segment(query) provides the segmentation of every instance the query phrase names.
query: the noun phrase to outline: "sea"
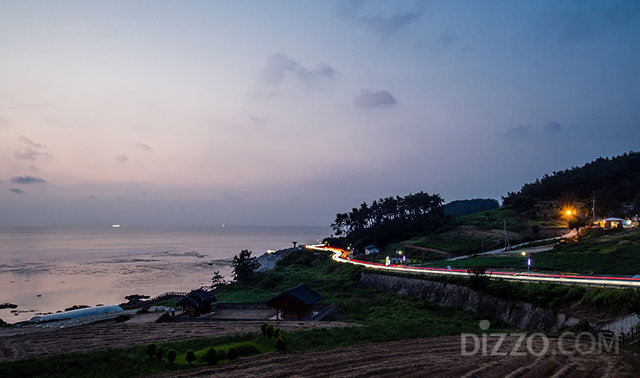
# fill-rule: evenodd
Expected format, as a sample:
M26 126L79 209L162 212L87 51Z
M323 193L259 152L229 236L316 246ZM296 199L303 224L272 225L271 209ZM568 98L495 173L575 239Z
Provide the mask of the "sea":
M327 227L258 227L230 226L196 227L156 227L128 226L114 227L110 225L101 227L85 226L0 226L0 304L9 303L17 305L15 309L0 309L0 318L9 323L27 320L38 314L54 312L78 305L94 306L126 303L125 296L133 294L155 296L168 291L184 292L210 285L215 271L219 271L227 280L231 280L230 260L244 248L252 252L252 256L259 256L266 252L292 247L294 240L298 245L316 243L329 235L332 231Z

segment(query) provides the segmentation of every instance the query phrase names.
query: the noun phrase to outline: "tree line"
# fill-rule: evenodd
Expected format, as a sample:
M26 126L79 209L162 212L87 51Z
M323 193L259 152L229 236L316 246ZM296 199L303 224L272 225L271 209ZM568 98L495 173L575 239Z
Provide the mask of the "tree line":
M541 178L532 183L525 184L518 192L510 192L503 199L503 205L508 205L518 211L527 211L533 209L535 204L539 200L560 200L565 199L569 202L579 200L590 203L592 198L596 198L596 214L601 215L612 213L619 213L624 205L635 204L640 204L640 152L632 152L611 158L599 158L581 167L574 167L558 172L554 172L550 175L546 174Z
M424 192L420 192L402 197L398 196L382 198L378 200L374 200L371 204L363 203L357 208L353 208L350 212L337 214L335 221L331 226L336 236L345 238L349 242L386 244L391 238L403 238L419 232L430 231L439 226L439 221L445 217L442 198L437 194L432 195Z

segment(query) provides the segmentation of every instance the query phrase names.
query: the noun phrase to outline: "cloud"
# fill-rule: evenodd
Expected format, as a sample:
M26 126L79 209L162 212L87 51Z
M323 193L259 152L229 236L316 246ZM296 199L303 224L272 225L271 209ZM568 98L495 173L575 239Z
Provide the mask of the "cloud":
M9 121L7 119L3 118L0 117L0 127L3 126L7 126L9 125Z
M23 135L19 135L21 136L18 136L18 140L30 146L37 148L44 148L45 146L40 143L37 143L27 138Z
M370 2L365 0L340 0L337 4L336 13L339 18L345 19L354 22L364 23L368 29L384 37L388 37L420 17L424 14L424 10L421 0L409 6L411 10L403 11L399 11L394 7L393 14L389 14L383 10L379 9L368 9L370 4L374 7L376 6Z
M355 106L360 108L367 109L372 109L380 107L385 107L393 105L397 102L395 98L387 91L381 91L361 90L361 94L355 97Z
M555 121L550 121L552 122L548 122L543 125L543 129L548 132L558 133L561 131L561 127L559 122Z
M15 188L11 188L10 190L9 188L9 192L11 192L17 194L25 194L26 192L20 189Z
M535 135L552 134L557 134L562 132L562 127L560 123L556 121L550 121L540 125L521 125L511 129L506 132L506 135L513 137L522 138Z
M582 1L567 3L557 4L558 9L553 9L547 12L548 19L544 25L545 28L559 35L560 42L579 43L590 42L596 34L616 27L631 21L640 14L640 3L636 0L619 0L615 1Z
M23 151L17 151L19 150L14 151L14 156L19 159L21 159L34 160L36 156L42 155L42 153L33 149L29 147L28 147Z
M89 195L89 198L92 199L97 199L98 197L94 195Z
M36 177L30 176L17 176L9 178L11 179L9 180L14 183L23 184L44 184L48 183L44 179Z
M145 144L137 142L133 143L135 147L139 148L139 149L147 151L151 151L151 147Z
M127 156L123 155L116 155L116 161L123 163L129 160Z
M337 71L330 66L324 63L320 63L317 69L311 70L307 69L285 54L281 53L277 53L267 57L267 66L262 71L262 77L265 82L269 84L274 85L284 80L287 75L291 75L301 82L308 83L318 78L326 78L330 79L337 75Z
M438 39L438 43L441 47L446 48L447 48L457 41L462 41L458 37L448 32L443 32Z

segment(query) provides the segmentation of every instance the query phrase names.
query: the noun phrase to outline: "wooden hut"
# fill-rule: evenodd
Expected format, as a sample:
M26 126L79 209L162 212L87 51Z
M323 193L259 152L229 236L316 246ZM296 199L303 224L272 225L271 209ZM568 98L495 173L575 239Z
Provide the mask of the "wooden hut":
M217 298L208 292L201 289L193 290L175 304L183 307L183 313L189 313L191 317L196 317L201 315L207 313L211 312L212 308L212 303L217 301Z
M294 287L290 288L268 300L265 304L269 307L277 310L276 314L277 318L286 319L301 319L313 313L313 305L322 299L321 295L309 288L303 283L301 283Z

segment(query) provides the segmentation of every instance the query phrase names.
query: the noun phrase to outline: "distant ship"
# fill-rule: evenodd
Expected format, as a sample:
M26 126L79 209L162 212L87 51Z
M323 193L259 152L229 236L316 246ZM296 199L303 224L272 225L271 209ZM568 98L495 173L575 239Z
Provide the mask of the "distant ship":
M114 224L113 226L112 224L112 228L118 228L122 227L118 224Z

